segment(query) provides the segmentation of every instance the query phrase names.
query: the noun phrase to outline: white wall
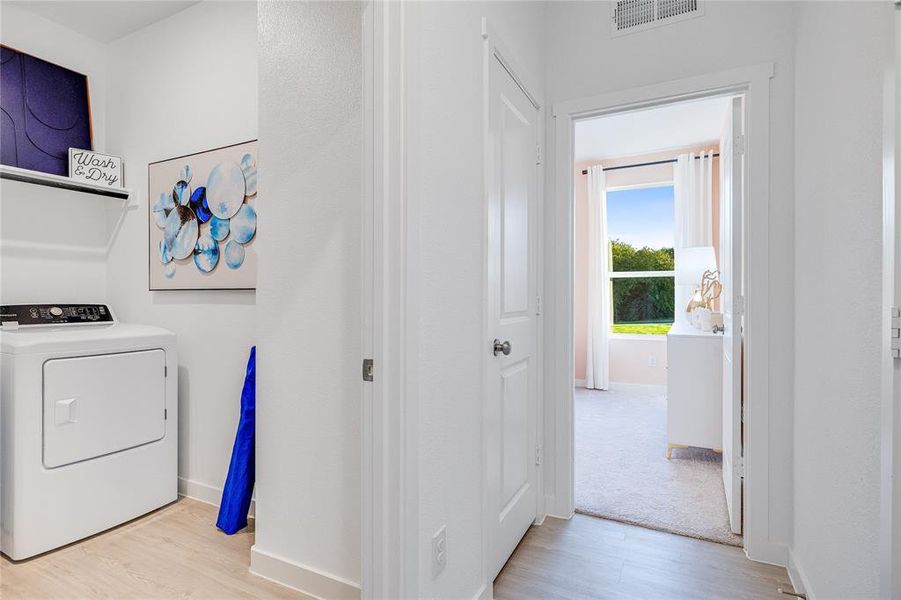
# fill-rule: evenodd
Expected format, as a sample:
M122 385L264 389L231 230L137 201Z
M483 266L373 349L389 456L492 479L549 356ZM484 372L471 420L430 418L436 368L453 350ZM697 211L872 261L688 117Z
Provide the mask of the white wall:
M482 357L483 187L483 104L481 19L484 15L539 99L543 99L545 4L525 2L440 2L416 4L416 16L407 21L417 42L408 51L418 69L411 84L413 97L407 125L413 160L408 178L409 196L419 215L419 263L421 267L417 303L419 307L419 393L416 401L419 413L419 598L472 598L483 584L482 566L481 485L482 468L481 437L482 400L481 379ZM448 561L445 570L434 580L431 574L431 537L444 524L447 528Z
M121 207L122 202L3 180L0 187L0 302L11 303L66 301L102 302L105 296L106 278L106 248L112 231L107 226L106 211L108 207ZM0 42L10 47L87 75L92 115L94 148L102 152L106 146L106 114L107 58L105 45L13 5L4 2L0 7Z
M106 294L106 260L111 228L107 221L107 209L115 207L121 215L124 201L3 179L0 183L0 303L104 302Z
M792 201L793 21L793 6L789 3L733 2L707 2L704 17L611 39L609 29L611 4L604 2L551 2L548 6L546 28L548 103L556 102L766 62L775 62L776 77L772 81L769 224L770 262L768 266L771 293L769 365L770 373L770 517L769 538L775 547L783 547L790 542L792 515L792 363L793 205ZM554 475L551 461L546 461L545 481L553 485ZM550 167L547 172L548 198L553 193L554 175ZM549 144L547 165L555 164ZM545 438L545 448L553 447L554 438ZM548 291L556 284L551 276L546 282ZM552 412L544 418L554 419Z
M179 337L179 470L183 490L200 498L218 502L227 471L238 417L240 396L248 352L255 339L255 294L247 291L148 292L148 237L147 164L151 162L257 138L257 73L256 4L252 2L203 2L109 44L109 80L107 106L108 152L125 157L125 183L134 190L131 207L112 248L108 263L107 298L122 320L151 323L173 330ZM266 213L261 211L261 227L265 227Z
M879 504L881 280L882 172L882 88L885 65L891 60L893 8L890 3L801 3L797 18L795 113L795 355L795 516L793 558L812 599L875 598L878 594Z
M260 90L260 195L261 209L258 299L257 517L252 569L324 597L357 595L361 574L361 361L362 95L362 6L358 3L316 3L264 2L259 5ZM343 583L331 586L315 573Z

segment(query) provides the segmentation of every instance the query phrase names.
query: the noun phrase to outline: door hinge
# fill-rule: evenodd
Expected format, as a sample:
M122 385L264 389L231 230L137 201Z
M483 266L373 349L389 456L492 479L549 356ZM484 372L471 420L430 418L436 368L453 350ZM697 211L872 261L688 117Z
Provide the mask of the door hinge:
M890 316L891 320L890 325L890 334L891 342L890 349L892 358L901 358L901 308L897 307L890 307Z
M164 365L164 378L167 378L168 376L168 369L167 365Z
M740 315L744 314L745 308L745 298L742 294L734 297L733 305L733 310L734 314Z
M745 154L746 150L746 137L744 134L740 134L735 137L734 144L734 152L736 156L741 156Z
M538 444L535 449L535 465L539 467L542 463L542 457L543 459L542 452L542 445Z
M167 409L164 409L164 420L167 420L168 416L168 412Z
M542 164L542 160L541 149L540 145L536 145L536 165L540 165Z
M539 317L542 313L542 311L541 298L539 294L537 297L536 295L536 310L535 314Z
M362 377L363 381L370 382L374 381L374 363L373 359L367 359L369 358L363 360L362 367Z
M744 463L743 456L737 456L734 462L734 468L739 477L744 478Z

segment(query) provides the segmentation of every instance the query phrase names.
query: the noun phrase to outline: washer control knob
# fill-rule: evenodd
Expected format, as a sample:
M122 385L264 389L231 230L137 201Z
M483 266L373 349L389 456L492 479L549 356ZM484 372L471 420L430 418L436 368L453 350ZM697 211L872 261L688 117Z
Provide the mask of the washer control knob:
M62 316L63 312L63 310L59 307L56 307L56 306L49 309L49 313L54 317L58 317Z

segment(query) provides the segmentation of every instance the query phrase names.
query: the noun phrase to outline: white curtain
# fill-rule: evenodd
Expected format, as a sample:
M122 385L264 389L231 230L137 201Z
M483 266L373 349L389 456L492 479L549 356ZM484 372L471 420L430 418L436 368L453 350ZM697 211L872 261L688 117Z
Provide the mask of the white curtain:
M610 257L607 228L606 181L602 166L595 165L588 168L588 252L587 333L586 388L605 390L609 388L609 355L608 346L611 312L611 298L609 278Z
M698 154L692 153L679 155L674 166L674 179L675 219L674 243L676 248L713 245L713 151L705 151ZM677 321L687 319L685 309L694 291L694 286L677 285L675 292L675 309Z
M680 248L698 246L711 246L713 242L713 226L712 222L713 200L713 151L706 151L699 154L692 153L679 155L674 166L675 226L675 245Z

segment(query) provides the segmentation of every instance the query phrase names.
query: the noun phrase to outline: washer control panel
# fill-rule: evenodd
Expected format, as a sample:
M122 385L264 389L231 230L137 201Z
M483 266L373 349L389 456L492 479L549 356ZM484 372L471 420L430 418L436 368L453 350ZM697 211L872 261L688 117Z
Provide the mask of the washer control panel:
M29 304L25 305L0 305L0 326L59 325L105 323L114 322L114 318L108 307L101 304Z

